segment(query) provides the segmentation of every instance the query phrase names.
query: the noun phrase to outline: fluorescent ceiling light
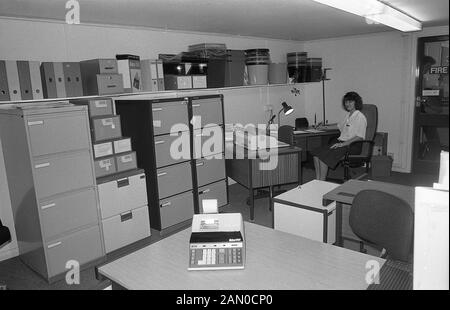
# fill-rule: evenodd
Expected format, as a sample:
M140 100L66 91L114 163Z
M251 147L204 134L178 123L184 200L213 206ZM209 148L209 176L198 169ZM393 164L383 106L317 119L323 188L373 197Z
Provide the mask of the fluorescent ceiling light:
M380 23L399 30L405 32L422 30L422 23L411 17L377 0L313 0L316 2L330 6L350 13L364 17L375 22Z

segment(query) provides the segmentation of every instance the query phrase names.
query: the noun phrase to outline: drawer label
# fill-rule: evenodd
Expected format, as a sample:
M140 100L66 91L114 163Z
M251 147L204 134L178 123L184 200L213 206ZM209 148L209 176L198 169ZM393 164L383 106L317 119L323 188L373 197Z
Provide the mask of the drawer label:
M162 126L161 123L161 121L159 120L153 120L153 127L157 127L158 128Z
M108 106L108 101L104 100L96 100L95 102L94 100L95 107L98 108L107 108Z
M128 163L133 161L133 157L130 155L124 155L126 156L121 156L120 158L122 163Z
M105 126L111 126L112 129L115 129L115 125L112 118L108 118L106 119L102 119L102 125Z

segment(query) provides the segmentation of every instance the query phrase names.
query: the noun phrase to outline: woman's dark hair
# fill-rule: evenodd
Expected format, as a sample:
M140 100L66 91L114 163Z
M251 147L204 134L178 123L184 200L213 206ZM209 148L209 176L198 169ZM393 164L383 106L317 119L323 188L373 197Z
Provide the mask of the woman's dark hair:
M348 101L354 101L355 103L355 109L358 110L362 110L363 104L363 103L362 99L358 93L354 92L349 92L345 94L342 100L343 109L347 111L345 106L345 102Z

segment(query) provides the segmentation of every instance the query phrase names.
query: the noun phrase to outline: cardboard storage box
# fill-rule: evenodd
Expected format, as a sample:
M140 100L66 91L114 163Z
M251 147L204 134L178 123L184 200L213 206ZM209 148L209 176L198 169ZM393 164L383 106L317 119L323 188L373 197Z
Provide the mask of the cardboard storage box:
M124 153L126 152L130 152L132 151L131 142L131 138L125 138L126 137L113 141L114 150L114 154Z
M122 137L121 127L120 116L112 116L110 117L96 117L91 119L92 139L94 143L101 141L114 139Z
M371 165L371 171L372 177L381 176L390 176L391 174L392 165L393 159L389 156L372 156Z
M97 178L113 174L117 172L115 161L115 157L110 157L106 158L103 158L95 160L94 159L95 173L96 178Z
M96 159L102 157L110 156L114 154L113 149L113 143L111 142L105 142L103 143L97 143L93 144L94 158Z
M132 152L124 154L118 155L117 154L116 159L117 171L120 172L135 169L137 168L136 152Z
M70 101L70 102L77 105L87 105L88 107L89 117L109 116L113 116L114 115L113 106L112 100L109 98L101 98L99 99L91 99L83 100L85 99L77 100Z

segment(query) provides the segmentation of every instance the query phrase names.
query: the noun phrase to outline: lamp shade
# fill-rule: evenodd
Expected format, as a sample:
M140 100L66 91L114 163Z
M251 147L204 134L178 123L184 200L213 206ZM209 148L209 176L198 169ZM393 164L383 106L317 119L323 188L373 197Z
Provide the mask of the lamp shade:
M286 104L288 103L284 102L282 104L284 114L287 115L291 114L294 110L291 106L290 106Z

